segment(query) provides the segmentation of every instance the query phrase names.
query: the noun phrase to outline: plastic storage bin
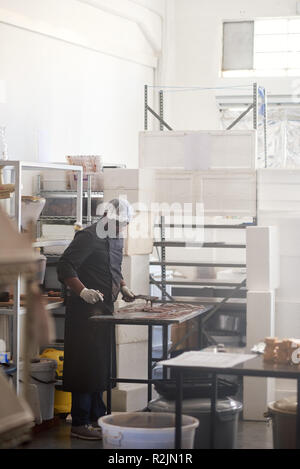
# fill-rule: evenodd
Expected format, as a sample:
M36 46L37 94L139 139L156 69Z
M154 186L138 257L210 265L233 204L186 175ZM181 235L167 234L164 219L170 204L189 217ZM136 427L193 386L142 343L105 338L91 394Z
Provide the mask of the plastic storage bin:
M297 401L297 397L293 397L289 398L285 398L275 402L270 403L268 406L268 411L264 416L271 418L272 422L273 437L273 441L274 449L296 449L296 423Z
M46 217L60 217L64 216L69 217L76 217L76 207L77 203L76 198L63 198L55 197L55 193L53 193L53 196L46 199L46 203L42 215ZM91 215L96 217L97 208L102 202L102 196L97 197L93 197L91 200ZM82 201L83 216L87 216L87 206L88 208L87 198L85 197Z
M31 368L30 372L31 376L31 383L36 385L38 389L39 398L42 421L51 420L54 416L54 405L55 385L56 381L55 376L55 371L57 367L56 361L51 359L41 358L39 362L31 363Z
M236 449L237 438L238 416L242 409L242 404L232 399L228 398L223 400L218 400L217 407L217 420L215 434L215 449ZM203 399L195 398L183 400L182 405L182 412L199 420L199 426L196 431L195 440L195 449L208 449L210 445L211 402L210 399ZM175 401L169 401L163 398L159 398L148 403L148 407L151 412L175 412Z
M136 413L119 413L102 417L99 420L99 424L102 428L103 434L103 449L174 449L175 439L175 414L163 413L138 412ZM195 431L199 424L198 420L190 416L182 415L182 449L192 449L194 444Z

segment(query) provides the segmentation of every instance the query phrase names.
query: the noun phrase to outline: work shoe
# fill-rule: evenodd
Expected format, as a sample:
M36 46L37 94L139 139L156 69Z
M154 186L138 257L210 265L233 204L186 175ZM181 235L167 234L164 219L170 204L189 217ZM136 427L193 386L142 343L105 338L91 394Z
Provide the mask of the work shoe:
M71 436L74 437L81 439L90 440L101 440L102 438L102 434L101 429L99 426L98 429L95 428L91 425L84 425L82 426L72 426L71 429Z
M91 422L91 423L90 425L94 428L92 429L99 431L97 432L102 432L102 426L101 428L98 424L98 422Z
M96 431L101 437L101 439L103 435L102 430L102 429L97 423L95 424L92 423L91 425L92 425L94 431Z

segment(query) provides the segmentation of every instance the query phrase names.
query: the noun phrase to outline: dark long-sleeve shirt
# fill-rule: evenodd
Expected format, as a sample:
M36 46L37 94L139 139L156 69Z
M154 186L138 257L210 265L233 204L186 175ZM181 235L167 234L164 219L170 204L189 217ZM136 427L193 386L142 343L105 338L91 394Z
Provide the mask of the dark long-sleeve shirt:
M123 278L121 269L123 254L123 238L101 238L97 236L97 224L93 224L85 229L76 233L74 239L60 258L57 269L58 277L61 283L64 283L67 278L77 277L83 283L86 288L98 290L104 294L104 300L109 302L116 300L120 289L120 283Z

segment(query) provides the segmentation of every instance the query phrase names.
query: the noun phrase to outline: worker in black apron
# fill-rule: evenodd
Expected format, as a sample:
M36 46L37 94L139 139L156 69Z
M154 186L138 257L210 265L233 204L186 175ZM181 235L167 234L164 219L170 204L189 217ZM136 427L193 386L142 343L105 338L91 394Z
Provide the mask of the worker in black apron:
M123 241L122 232L132 218L132 208L125 199L113 199L105 208L100 221L77 233L73 240L60 259L57 270L59 280L68 287L66 302L63 389L72 393L72 421L71 436L86 439L101 439L101 430L97 423L98 419L106 413L106 409L102 399L102 394L108 387L108 382L110 374L109 365L110 336L108 332L108 326L97 326L88 318L97 314L113 314L115 302L121 289L124 300L129 302L134 300L134 295L126 285L122 275ZM112 367L116 367L114 355Z

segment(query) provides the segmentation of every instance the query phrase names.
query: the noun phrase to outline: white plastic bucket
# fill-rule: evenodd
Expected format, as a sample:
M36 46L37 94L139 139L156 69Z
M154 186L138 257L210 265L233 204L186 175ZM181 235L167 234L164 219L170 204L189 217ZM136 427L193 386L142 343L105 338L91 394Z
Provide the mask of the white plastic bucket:
M134 413L118 413L105 416L100 418L98 422L102 428L103 434L103 449L174 449L175 445L175 414L168 413L136 412ZM182 449L192 449L194 445L195 432L200 422L194 417L182 415Z

